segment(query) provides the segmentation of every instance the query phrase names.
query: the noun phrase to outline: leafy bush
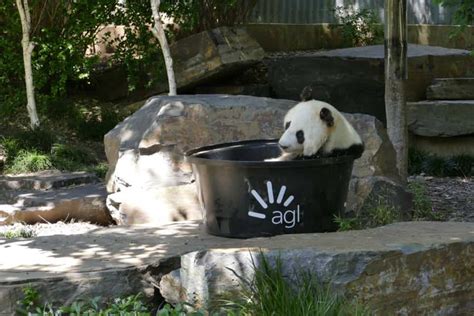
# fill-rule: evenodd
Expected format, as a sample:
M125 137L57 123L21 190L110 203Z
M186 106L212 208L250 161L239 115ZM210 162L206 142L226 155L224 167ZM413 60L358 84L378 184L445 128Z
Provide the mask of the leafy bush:
M334 10L334 14L341 24L341 29L343 38L346 43L352 46L363 46L377 44L381 43L383 40L383 30L380 21L374 11L368 9L356 10L339 6ZM337 28L339 26L330 26L333 28Z

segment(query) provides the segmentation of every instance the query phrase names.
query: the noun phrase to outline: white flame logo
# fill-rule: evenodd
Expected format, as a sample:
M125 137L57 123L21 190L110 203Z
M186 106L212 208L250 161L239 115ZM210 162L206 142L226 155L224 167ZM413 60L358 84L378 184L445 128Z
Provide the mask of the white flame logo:
M251 189L251 193L253 196L263 209L267 209L269 206L263 199L257 191ZM268 180L267 184L268 204L275 204L273 188L272 182ZM284 199L287 187L284 185L282 185L279 192L276 200L276 204L282 204L283 199ZM266 214L252 211L249 211L248 214L251 217L262 219L266 219ZM291 195L283 202L283 207L288 207L292 202L295 196Z

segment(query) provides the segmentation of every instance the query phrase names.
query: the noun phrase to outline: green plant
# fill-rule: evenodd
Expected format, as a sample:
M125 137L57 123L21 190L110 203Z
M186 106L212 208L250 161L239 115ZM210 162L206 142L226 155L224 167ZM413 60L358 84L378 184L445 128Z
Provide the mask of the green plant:
M254 262L254 270L255 272L253 280L242 280L243 292L243 296L241 302L232 302L226 306L231 307L238 310L238 315L256 315L260 316L271 315L312 315L364 315L368 313L364 308L337 295L333 292L329 286L324 286L318 282L310 273L295 273L297 280L289 280L283 273L282 260L278 257L275 261L273 266L263 254L260 254L258 267Z
M399 213L397 209L393 206L388 204L383 198L379 198L368 210L365 220L364 227L376 227L385 225L393 223L400 219Z
M9 227L8 229L4 231L0 231L0 237L4 237L8 239L21 238L31 238L35 236L35 234L34 230L33 230L27 226L21 225L14 225L13 227Z
M143 303L141 294L134 295L123 298L116 298L109 302L101 303L99 296L89 301L84 301L80 300L72 302L71 304L66 306L56 307L49 303L41 304L39 292L31 286L28 286L23 289L24 298L17 302L17 310L20 315L34 315L45 316L68 315L97 315L101 316L116 315L129 315L140 316L151 315L150 309Z
M52 167L52 163L50 158L48 155L42 154L34 150L29 151L27 150L20 150L16 157L12 161L11 165L7 166L7 172L18 174L19 173L25 173L34 172L51 169Z
M347 8L339 6L334 10L334 13L341 26L342 35L345 42L353 46L363 46L381 43L383 39L383 30L380 21L374 11L368 9L356 10L351 7ZM337 28L339 26L330 26L333 28Z
M357 216L352 218L339 216L335 215L334 218L335 223L338 225L338 231L346 231L360 229L360 224L361 226L360 220Z
M465 155L460 155L449 158L444 158L418 150L410 149L409 154L408 170L410 174L423 174L442 177L451 176L461 176L466 177L472 175L474 171L474 157Z
M418 220L433 220L440 221L445 219L442 213L436 211L433 207L430 199L427 194L425 185L422 183L416 181L408 183L408 190L412 193L413 197L413 219Z
M96 176L103 180L105 180L106 175L108 170L108 164L104 162L102 162L95 165L86 168L87 171L96 174Z
M455 9L453 17L454 22L460 26L459 30L450 36L456 36L463 32L468 25L474 25L474 0L435 0L435 2L442 5L443 7Z

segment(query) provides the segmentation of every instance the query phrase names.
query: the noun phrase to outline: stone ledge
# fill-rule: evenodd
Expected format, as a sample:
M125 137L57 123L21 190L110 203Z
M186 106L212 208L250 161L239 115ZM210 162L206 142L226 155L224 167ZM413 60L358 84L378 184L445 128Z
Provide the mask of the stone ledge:
M204 256L193 264L198 268L193 279L197 284L208 280L198 278L223 266L208 267L209 258L223 257L222 263L235 263L235 258L257 253L261 249L274 258L278 253L283 255L285 269L311 270L325 278L330 278L349 293L356 295L375 308L387 299L388 308L401 311L400 306L405 306L406 313L416 312L442 311L461 314L473 305L471 299L474 294L474 272L471 265L474 260L474 223L404 222L369 230L333 233L289 235L241 240L218 237L206 234L197 222L182 222L158 227L116 227L96 230L84 235L39 237L34 239L7 240L0 237L0 305L3 309L1 315L8 315L13 312L22 288L28 284L40 287L45 298L53 298L60 303L68 300L99 295L125 295L142 290L150 294L162 275L183 266L198 254ZM234 287L235 283L230 283L226 285ZM419 307L412 305L420 302Z

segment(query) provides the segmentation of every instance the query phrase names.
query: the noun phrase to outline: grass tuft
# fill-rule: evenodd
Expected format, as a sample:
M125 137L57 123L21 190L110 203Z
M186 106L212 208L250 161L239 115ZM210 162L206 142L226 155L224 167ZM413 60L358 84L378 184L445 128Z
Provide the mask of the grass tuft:
M412 193L413 197L413 216L414 220L430 220L441 221L445 219L445 216L441 213L436 211L433 207L431 201L427 195L426 188L424 184L419 182L410 182L408 185L408 190Z
M24 150L20 150L18 154L7 168L7 172L15 174L22 173L37 172L39 171L51 169L53 165L49 156L38 152L34 150L30 151Z

